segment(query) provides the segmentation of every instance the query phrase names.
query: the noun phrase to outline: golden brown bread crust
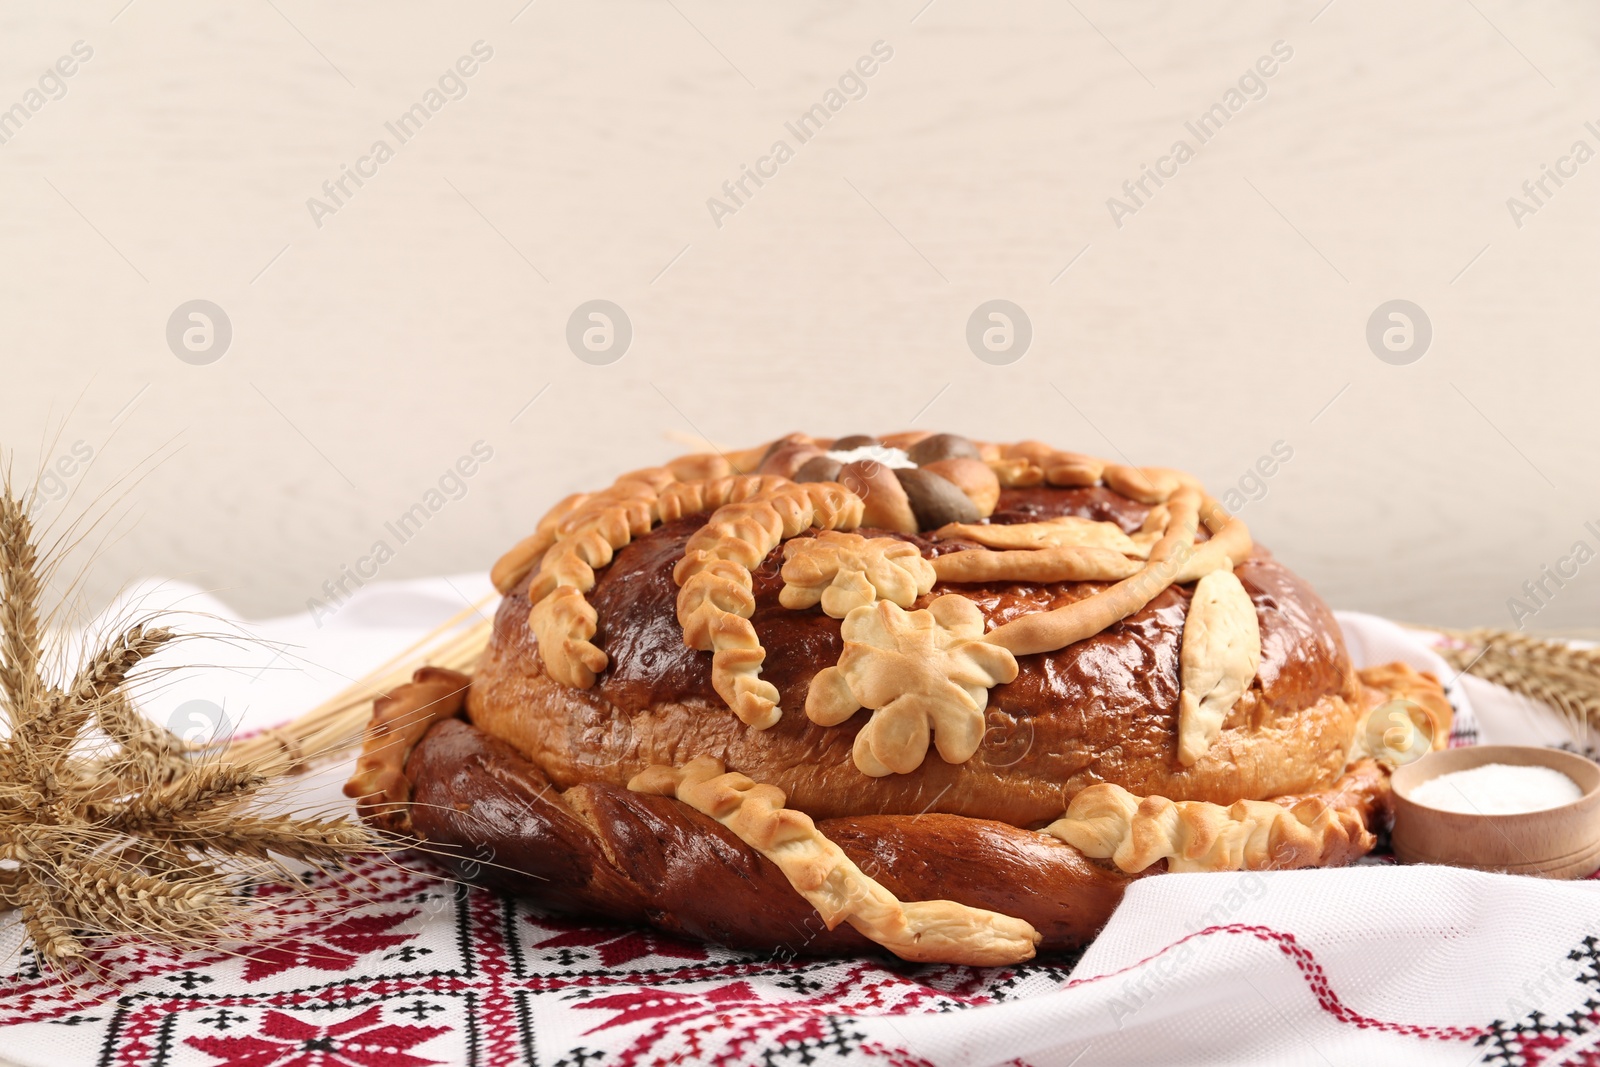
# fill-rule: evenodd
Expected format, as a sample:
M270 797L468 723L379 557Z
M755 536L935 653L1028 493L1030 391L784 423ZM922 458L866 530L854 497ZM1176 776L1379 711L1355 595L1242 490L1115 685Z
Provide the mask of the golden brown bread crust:
M562 793L512 747L459 720L436 723L413 751L405 770L413 794L412 827L448 865L467 878L518 894L549 910L654 926L677 935L748 949L820 955L874 951L877 947L847 924L830 931L774 864L713 819L670 797L647 795L609 784L579 785ZM1046 834L992 821L935 813L923 815L868 815L819 820L817 827L861 868L902 900L943 898L1022 919L1040 933L1042 953L1085 944L1104 924L1134 879ZM1370 761L1361 761L1316 799L1357 815L1369 829L1380 829L1389 811L1388 775ZM1288 795L1277 802L1292 807L1309 797Z
M1042 937L1025 919L947 899L902 900L853 861L808 815L788 806L781 790L727 769L715 758L700 756L679 767L655 766L628 783L630 791L673 797L722 825L782 871L792 888L812 904L830 929L845 923L899 957L910 961L995 966L1019 963L1032 958Z
M875 945L846 924L830 931L774 864L708 816L672 798L647 795L609 784L581 785L558 795L544 776L509 746L458 720L437 724L412 753L406 772L413 784L413 828L465 876L516 893L549 910L651 924L674 934L754 950L782 949L809 956L874 951ZM1048 836L993 822L933 814L920 817L872 816L822 820L817 826L859 866L902 900L945 898L1024 919L1043 935L1041 950L1065 949L1085 942L1105 923L1132 877L1086 859L1079 851Z
M676 614L672 570L702 515L664 524L621 549L590 595L609 665L591 689L565 688L546 675L527 625L528 602L520 589L505 598L466 704L472 722L526 754L561 789L591 781L622 785L645 768L707 754L787 793L790 805L820 818L870 814L948 812L1033 827L1058 817L1080 788L1111 781L1137 794L1226 803L1322 789L1343 772L1363 699L1330 611L1306 585L1259 547L1236 570L1260 617L1262 657L1257 679L1229 714L1217 742L1189 768L1177 763L1178 659L1190 589L1168 587L1140 611L1102 633L1055 652L1019 657L1019 677L990 691L985 740L971 761L956 767L931 755L914 773L869 779L851 762L851 747L866 713L837 728L818 727L801 714L811 677L840 658L840 622L815 609L795 612L780 605L782 551L774 551L754 573L754 626L767 653L762 677L776 685L787 713L770 729L754 733L729 714L711 686L710 657L685 647ZM1033 521L1068 514L1118 523L1127 533L1137 532L1150 508L1103 487L1002 490L993 522ZM916 607L956 590L976 601L992 628L1024 614L1080 600L1105 584L1062 582L936 586ZM898 534L919 545L925 556L977 546Z

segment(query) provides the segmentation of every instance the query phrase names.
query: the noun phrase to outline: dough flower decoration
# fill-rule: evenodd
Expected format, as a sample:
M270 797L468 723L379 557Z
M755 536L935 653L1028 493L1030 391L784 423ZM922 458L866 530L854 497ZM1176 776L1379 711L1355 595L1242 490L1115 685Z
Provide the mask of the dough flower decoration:
M837 665L817 672L808 693L805 712L812 721L825 726L841 724L864 706L874 713L855 739L852 759L859 770L873 777L912 772L922 764L931 738L942 759L953 764L963 763L977 751L985 729L984 713L990 687L1014 680L1019 669L1011 651L983 641L984 617L974 602L957 594L936 598L925 610L906 611L886 599L850 610L843 622L844 650Z
M805 609L819 604L826 615L843 620L853 609L885 600L907 609L936 583L935 567L923 558L916 545L894 538L867 538L857 534L824 530L815 537L791 540L784 547L785 562L780 573L786 584L780 594L780 603L788 609Z

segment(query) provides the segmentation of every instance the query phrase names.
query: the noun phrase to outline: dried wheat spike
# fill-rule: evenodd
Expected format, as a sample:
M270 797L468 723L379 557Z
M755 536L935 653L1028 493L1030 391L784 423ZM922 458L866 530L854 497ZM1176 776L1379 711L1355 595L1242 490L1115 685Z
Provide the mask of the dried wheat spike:
M1470 673L1548 705L1564 715L1581 734L1600 727L1600 650L1576 648L1564 641L1534 637L1513 631L1480 628L1466 631L1441 631L1463 643L1460 647L1443 647L1436 649L1455 669Z
M175 636L171 631L141 623L131 627L122 634L116 642L99 650L79 672L69 692L69 700L73 705L95 710L100 702L110 697L126 682L128 673L139 663L158 651Z
M262 787L273 777L262 765L241 759L195 758L191 747L135 710L127 695L130 671L173 641L172 632L148 622L132 626L92 653L74 677L62 680L40 672L45 662L38 599L50 563L41 560L26 508L0 476L0 696L10 728L0 740L0 861L0 907L20 908L23 928L41 964L57 968L61 978L96 969L85 935L131 936L183 946L260 928L267 918L243 902L236 891L242 884L284 875L283 858L335 863L348 854L386 851L365 827L347 820L316 820L251 814Z
M146 831L165 833L193 822L215 809L257 789L267 781L266 777L247 767L224 763L196 764L192 772L163 787L145 790L112 811L105 820L109 826L121 832L130 834Z
M0 495L0 690L13 729L25 720L33 706L39 684L38 673L41 648L38 607L40 588L38 565L31 520L23 504L13 497L8 483Z
M74 934L71 921L56 905L44 886L28 879L19 888L23 921L32 941L35 952L42 961L57 965L82 958L85 954L83 945Z
M240 816L213 830L182 836L182 844L201 852L251 856L270 861L273 854L311 863L343 860L353 854L365 854L381 851L382 847L364 827L353 825L344 820L311 820L282 817Z

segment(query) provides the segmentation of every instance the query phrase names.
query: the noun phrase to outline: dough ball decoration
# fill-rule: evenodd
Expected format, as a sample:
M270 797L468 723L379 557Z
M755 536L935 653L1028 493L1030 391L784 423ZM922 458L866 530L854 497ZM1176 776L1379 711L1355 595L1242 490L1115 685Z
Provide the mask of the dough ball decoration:
M860 952L864 938L909 960L993 966L1084 943L1101 927L1130 881L1151 872L1285 868L1346 863L1370 849L1388 808L1393 706L1435 747L1448 738L1451 711L1437 680L1398 664L1352 671L1332 615L1307 586L1252 546L1249 530L1185 473L1117 464L1029 441L1006 446L920 432L830 439L794 435L742 452L696 454L620 476L610 488L565 498L491 572L506 600L474 675L426 669L378 706L348 792L368 821L439 844L441 855L499 855L468 877L496 882L553 909L654 924L680 937L807 953ZM1029 751L1011 763L974 766L987 715L1027 725ZM756 625L759 587L762 626L786 669L776 681L804 687L804 721L786 723ZM1176 586L1160 612L1061 659L1040 658L1102 634ZM1176 659L1178 687L1140 688L1151 664ZM1092 507L1121 520L1039 518Z
M864 525L911 535L951 523L973 522L993 513L1001 484L972 441L953 434L900 434L880 439L866 435L852 435L823 443L801 435L792 435L773 443L758 469L802 482L838 482L856 494L865 503Z

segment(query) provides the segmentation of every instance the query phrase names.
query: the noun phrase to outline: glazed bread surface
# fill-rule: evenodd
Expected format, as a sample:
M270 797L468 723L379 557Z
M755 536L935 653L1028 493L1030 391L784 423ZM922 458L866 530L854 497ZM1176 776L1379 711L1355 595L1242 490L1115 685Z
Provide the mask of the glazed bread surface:
M812 676L840 659L842 623L816 608L793 610L779 605L781 547L752 572L756 609L751 619L766 654L761 676L778 687L783 717L767 730L752 730L729 712L712 687L711 655L686 647L676 611L675 566L705 514L667 521L619 550L588 596L599 619L596 640L610 659L591 689L563 686L547 675L529 626L525 580L501 602L490 644L466 697L469 719L519 752L559 789L602 783L621 787L650 765L672 765L707 754L787 793L790 805L821 819L870 815L948 813L1033 828L1058 817L1079 790L1105 781L1142 795L1228 804L1317 791L1331 785L1347 767L1356 723L1366 706L1332 614L1309 586L1257 545L1235 570L1260 619L1261 656L1258 674L1224 721L1221 735L1194 764L1178 761L1179 656L1192 588L1173 584L1132 615L1097 635L1056 651L1017 656L1018 677L990 690L984 739L973 759L955 766L932 753L911 773L869 778L851 762L852 743L868 711L835 728L815 725L803 711ZM1031 522L1068 515L1116 523L1130 534L1139 529L1149 508L1103 487L1002 490L991 523ZM946 592L961 592L976 603L990 629L1023 615L1072 603L1107 587L1102 581L937 585L914 604L919 609ZM864 528L864 535L897 537L916 545L926 558L978 545Z

